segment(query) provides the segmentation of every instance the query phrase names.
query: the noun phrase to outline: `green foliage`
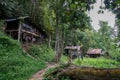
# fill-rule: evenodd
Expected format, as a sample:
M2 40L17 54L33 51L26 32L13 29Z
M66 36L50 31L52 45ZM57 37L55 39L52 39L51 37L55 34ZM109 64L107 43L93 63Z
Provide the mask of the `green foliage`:
M120 19L118 19L117 21L116 19L116 24L118 29L117 33L118 31L117 38L118 42L120 39Z
M83 66L83 67L97 67L97 68L116 68L120 66L120 64L119 61L116 61L115 59L119 59L119 54L115 52L115 54L111 54L112 57L110 58L107 55L107 58L104 57L99 57L99 58L87 58L85 57L83 58L83 60L80 59L75 59L72 61L72 63L79 66ZM64 56L64 55L61 57L61 61L62 63L67 63L68 59L67 59L67 56ZM116 58L114 59L114 58ZM114 60L113 59L114 59Z
M111 59L113 59L117 61L120 61L120 48L113 47L112 50L109 51L109 55Z
M103 46L102 49L104 50L108 50L108 52L111 48L111 44L110 46L111 42L111 37L112 33L111 35L111 29L109 25L108 27L108 23L103 21L100 21L100 27L101 27L98 32L99 36L101 40L101 44L99 44Z
M0 18L5 19L5 18L11 18L11 17L19 17L19 16L22 16L25 15L26 12L23 12L24 11L24 8L22 4L20 4L21 1L23 1L23 0L20 1L20 0L2 0L2 1L0 1ZM24 2L23 4L25 4ZM25 0L24 0L25 1ZM28 1L27 2L28 2Z
M100 21L100 25L101 27L99 31L99 32L92 31L91 28L90 22L90 18L87 16L86 11L91 9L90 3L91 4L92 4L96 1L94 0L44 0L4 0L0 1L0 18L8 18L29 15L32 23L36 26L38 26L44 30L48 35L53 37L52 41L54 46L55 40L55 35L56 37L56 43L60 43L57 45L61 44L59 48L62 47L61 42L65 43L66 45L70 44L75 45L79 45L83 47L84 53L89 49L87 48L100 48L110 53L110 58L115 59L113 60L103 58L92 59L86 58L82 61L81 60L81 65L85 66L100 67L116 67L120 64L118 62L114 61L115 60L120 61L120 49L118 48L113 47L111 40L110 27L109 27L107 22ZM33 59L29 58L22 50L18 42L15 41L1 33L0 34L0 79L5 80L9 79L10 80L23 80L30 76L31 74L37 70L42 68L45 67L44 62L47 61L52 61L53 59L53 50L46 45L42 45L40 46L36 45L32 45L28 50L28 54L33 57ZM106 7L112 10L117 13L117 17L119 18L119 11L117 12L120 1L118 0L104 0ZM62 56L61 61L61 63L66 62L67 62L67 58L64 56ZM0 30L2 29L1 26L3 25L3 21L0 21ZM120 20L116 21L119 30L119 21ZM75 64L79 64L77 60L74 61ZM65 36L62 41L63 34ZM118 41L119 39L119 33L118 35ZM62 49L57 49L60 50Z
M109 78L109 80L111 79L115 79L119 77L120 72L119 67L120 63L115 61L116 60L109 59L102 57L98 58L84 58L84 59L79 61L78 59L73 60L73 65L70 66L66 65L57 67L49 69L44 76L45 78L42 80L55 80L53 79L62 80L79 80L83 79L88 80L92 79L91 80L95 79L97 80L101 79L100 80L104 78L106 78L106 80L108 80L108 78L105 77L109 77L111 77ZM106 73L111 74L108 76L108 75L106 76ZM74 66L74 64L76 65L78 66ZM114 78L110 78L112 77L114 77Z
M68 59L67 56L62 55L60 61L60 63L67 63Z
M40 61L52 61L53 60L53 56L54 54L53 50L46 45L40 45L42 46L36 45L31 46L28 50L28 54L29 54L36 59L38 59Z
M51 59L52 58L50 52L51 54L52 50L47 48L47 46L40 47L38 48L44 49L42 50L36 49L35 48L36 47L32 47L31 53L32 55L32 49L33 51L40 51L41 54L39 56L40 59L39 60L35 60L31 58L26 54L28 53L24 53L21 48L19 43L17 41L13 40L2 33L0 31L0 80L25 80L30 78L30 76L39 70L45 67L45 61L50 61ZM35 49L35 50L33 50L33 48ZM44 52L42 51L45 50L44 51ZM34 55L33 56L34 58ZM48 56L49 55L51 56Z
M115 68L119 67L120 63L114 60L105 58L103 57L99 57L101 58L85 58L79 62L79 60L77 59L74 60L73 63L80 66L89 67L87 66L91 67L104 68Z

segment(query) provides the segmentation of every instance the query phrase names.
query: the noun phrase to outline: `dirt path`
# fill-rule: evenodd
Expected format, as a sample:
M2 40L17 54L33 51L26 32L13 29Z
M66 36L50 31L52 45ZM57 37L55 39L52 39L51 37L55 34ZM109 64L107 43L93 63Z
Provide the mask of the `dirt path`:
M48 69L54 67L58 65L54 63L45 63L47 64L47 68L43 69L39 71L35 74L33 75L31 79L28 80L42 80L43 76Z

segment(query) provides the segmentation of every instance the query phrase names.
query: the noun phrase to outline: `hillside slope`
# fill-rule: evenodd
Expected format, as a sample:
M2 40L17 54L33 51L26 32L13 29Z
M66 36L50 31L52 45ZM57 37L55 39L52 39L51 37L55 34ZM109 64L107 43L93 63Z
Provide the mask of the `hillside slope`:
M19 43L16 41L12 39L4 34L0 32L0 80L25 80L31 77L31 75L35 73L37 71L45 67L45 60L34 60L25 54L22 50Z

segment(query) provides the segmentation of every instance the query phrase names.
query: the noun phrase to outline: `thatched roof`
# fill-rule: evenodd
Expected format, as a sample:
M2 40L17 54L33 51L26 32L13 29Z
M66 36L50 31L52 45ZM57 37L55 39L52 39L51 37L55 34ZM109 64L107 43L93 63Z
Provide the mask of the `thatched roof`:
M87 52L87 54L102 54L102 49L89 49Z

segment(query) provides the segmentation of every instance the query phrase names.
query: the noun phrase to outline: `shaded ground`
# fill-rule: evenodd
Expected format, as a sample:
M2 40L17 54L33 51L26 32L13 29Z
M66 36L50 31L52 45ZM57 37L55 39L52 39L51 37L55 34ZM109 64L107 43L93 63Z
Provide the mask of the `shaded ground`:
M47 64L47 68L43 69L39 71L35 74L32 76L33 77L28 80L42 80L43 78L43 76L48 69L54 67L58 65L54 63L45 63Z

